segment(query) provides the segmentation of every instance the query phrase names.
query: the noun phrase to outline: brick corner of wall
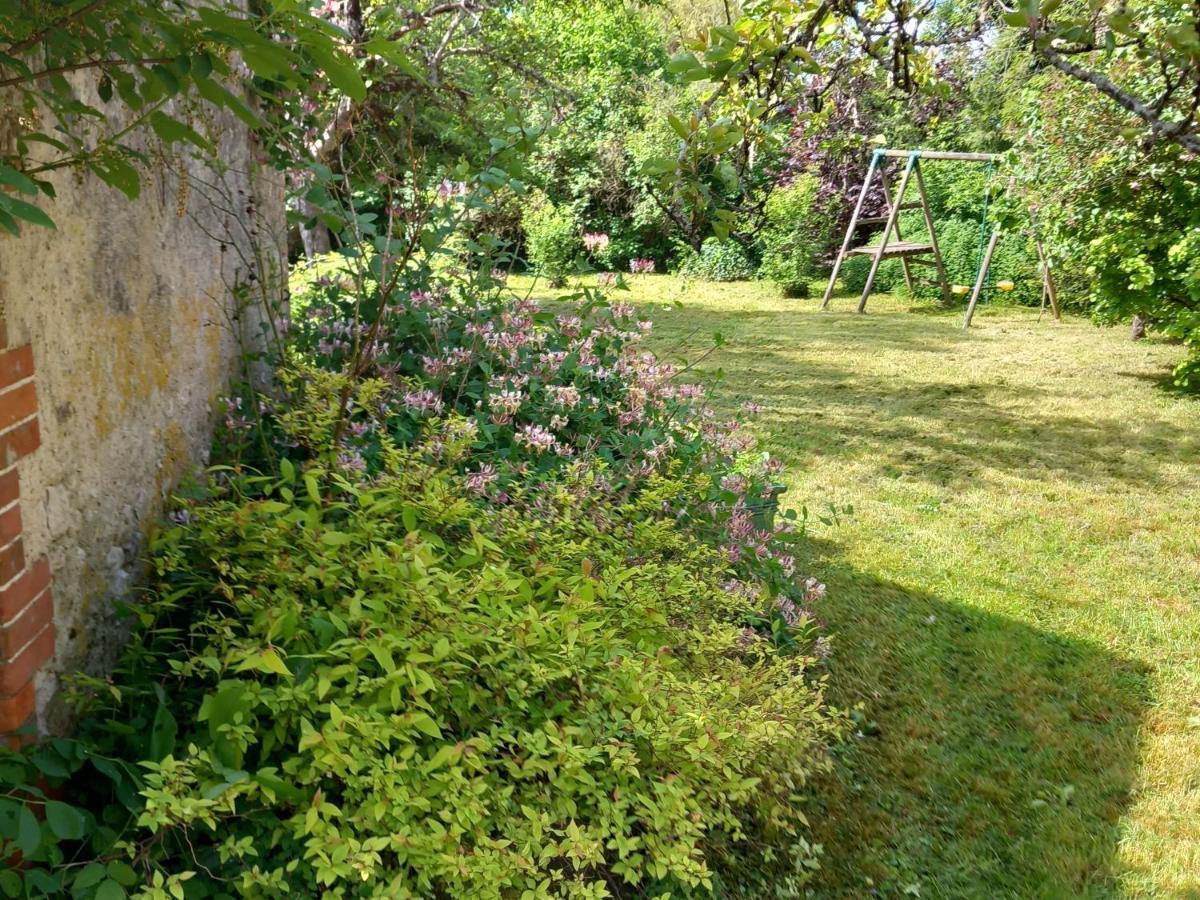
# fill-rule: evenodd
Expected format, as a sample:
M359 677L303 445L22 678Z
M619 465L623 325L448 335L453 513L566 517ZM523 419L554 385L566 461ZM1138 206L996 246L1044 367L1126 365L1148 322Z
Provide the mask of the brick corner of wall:
M36 712L35 674L54 653L55 636L50 568L47 558L27 559L22 533L18 462L40 445L33 357L30 344L9 349L4 321L0 317L0 735L8 735L28 724Z

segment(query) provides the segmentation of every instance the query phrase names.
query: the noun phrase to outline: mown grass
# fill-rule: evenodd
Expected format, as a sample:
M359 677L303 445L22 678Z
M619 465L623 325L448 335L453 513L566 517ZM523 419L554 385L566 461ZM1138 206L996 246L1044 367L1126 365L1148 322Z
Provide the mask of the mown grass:
M959 330L959 316L876 296L866 316L857 316L848 297L821 314L815 301L783 300L766 285L682 285L667 277L636 279L631 297L655 319L655 350L696 359L720 331L726 343L696 366L701 373L723 370L716 401L731 413L748 399L763 404L758 426L767 448L790 464L790 500L817 512L825 503L855 507L835 525L815 525L808 569L830 585L820 613L835 641L830 690L839 705L860 708L858 734L838 751L837 774L819 786L812 821L827 854L814 897L1022 898L1133 897L1200 898L1200 403L1161 389L1179 348L1157 341L1130 343L1123 331L1097 329L1083 320L1037 322L1036 310L984 308L970 334Z

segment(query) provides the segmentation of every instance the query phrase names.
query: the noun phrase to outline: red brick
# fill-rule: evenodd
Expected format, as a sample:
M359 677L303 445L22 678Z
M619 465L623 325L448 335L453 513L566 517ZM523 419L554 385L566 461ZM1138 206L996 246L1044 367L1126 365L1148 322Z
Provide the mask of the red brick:
M32 419L0 435L0 468L6 468L13 465L16 461L32 452L40 446L40 431L37 419Z
M0 590L0 622L9 622L50 584L50 571L47 557L41 557L14 581Z
M6 545L21 535L22 529L20 505L15 505L0 514L0 546Z
M34 372L34 364L31 345L27 344L18 348L0 353L0 389L4 389L17 382L31 377Z
M19 498L19 478L17 468L12 468L0 476L0 509L8 506Z
M12 621L0 628L0 658L5 659L9 658L29 642L53 618L53 601L52 592L48 589L43 592Z
M36 637L22 649L16 657L0 664L0 696L15 694L53 654L55 641L55 629L52 622L44 627Z
M27 681L14 695L0 697L0 733L10 732L24 725L33 713L35 704L35 693L32 681Z
M18 539L0 549L0 584L6 584L19 574L25 567L25 558L22 540Z
M26 382L18 387L0 393L0 429L7 428L36 414L37 410L37 402L36 385L32 382Z

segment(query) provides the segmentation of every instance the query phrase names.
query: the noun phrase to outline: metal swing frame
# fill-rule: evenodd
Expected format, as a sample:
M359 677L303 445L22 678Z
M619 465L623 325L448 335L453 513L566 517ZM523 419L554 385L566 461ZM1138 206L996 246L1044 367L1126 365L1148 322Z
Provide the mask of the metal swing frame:
M939 246L921 169L921 160L951 160L992 164L997 158L994 154L881 148L874 151L855 207L833 267L820 308L828 309L840 270L847 256L857 254L871 257L872 262L857 308L857 313L864 313L881 263L886 258L899 258L906 284L911 292L915 282L911 267L916 264L934 267L937 280L931 283L940 288L943 302L950 305L951 292ZM968 328L984 286L1000 231L998 227L993 229L980 263L962 328ZM899 214L903 209L922 209L929 236L928 244L904 241L899 227ZM879 217L862 217L862 210L876 174L884 190L886 215ZM1043 282L1043 300L1048 296L1056 319L1060 319L1055 286L1040 240L1035 240L1039 253ZM860 225L885 224L880 244L851 247ZM887 159L906 159L894 200L885 165ZM914 175L919 195L919 202L905 204L904 197Z

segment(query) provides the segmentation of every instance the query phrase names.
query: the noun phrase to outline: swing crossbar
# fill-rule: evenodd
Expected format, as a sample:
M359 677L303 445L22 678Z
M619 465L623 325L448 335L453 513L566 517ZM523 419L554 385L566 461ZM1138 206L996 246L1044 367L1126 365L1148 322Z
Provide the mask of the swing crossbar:
M897 149L886 149L877 152L883 157L892 158L906 159L911 155L916 154L920 159L937 160L953 160L975 162L993 162L1000 158L996 154L944 151L912 150Z

